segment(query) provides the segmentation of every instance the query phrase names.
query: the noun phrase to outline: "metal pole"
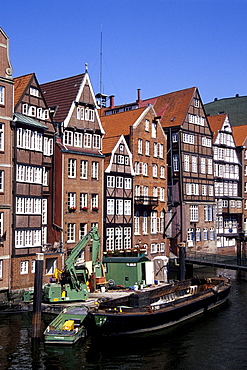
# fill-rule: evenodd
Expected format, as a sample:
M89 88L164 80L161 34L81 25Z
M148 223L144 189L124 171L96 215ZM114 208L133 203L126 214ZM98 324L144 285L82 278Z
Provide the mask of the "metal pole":
M42 253L37 253L37 255L35 263L35 269L34 290L33 310L32 323L32 338L40 338L41 336L41 314L42 292L42 282L43 274L44 254Z
M186 243L182 242L178 244L179 250L179 280L181 281L185 280L185 244Z

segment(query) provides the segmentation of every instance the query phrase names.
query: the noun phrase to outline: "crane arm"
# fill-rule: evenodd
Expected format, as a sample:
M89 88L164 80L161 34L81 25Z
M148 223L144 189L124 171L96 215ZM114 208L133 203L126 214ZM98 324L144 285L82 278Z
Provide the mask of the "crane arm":
M71 253L65 261L65 268L64 270L70 274L72 286L76 289L80 289L80 283L77 278L77 272L76 274L75 264L80 254L85 248L91 239L92 239L92 261L93 265L97 264L100 260L100 236L97 227L93 227L89 232L88 234L83 237L73 249Z

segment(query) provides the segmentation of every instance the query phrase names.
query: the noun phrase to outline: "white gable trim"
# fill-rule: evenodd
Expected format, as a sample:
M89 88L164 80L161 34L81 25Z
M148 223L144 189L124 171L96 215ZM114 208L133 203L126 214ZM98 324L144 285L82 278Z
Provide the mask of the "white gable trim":
M134 129L138 127L138 126L144 118L147 113L151 110L155 118L157 115L153 105L151 104L149 104L145 110L143 112L138 118L134 124L133 123L133 127ZM160 128L166 142L167 138L166 135L163 129L159 119L157 119L157 123Z
M130 159L130 163L131 175L135 176L134 175L134 171L133 167L132 158L133 157L131 152L125 139L124 135L121 135L118 140L113 150L112 150L110 162L108 166L105 171L106 173L110 173L111 172L111 168L112 166L115 153L120 144L123 144L125 147Z
M95 114L98 120L100 129L102 134L105 134L105 132L101 123L101 122L97 109L96 110L97 104L92 86L88 73L85 73L84 77L83 78L79 89L76 97L75 101L72 102L69 112L67 116L64 121L64 127L67 127L70 120L73 112L76 106L75 102L76 103L79 103L81 97L86 83L88 83L93 99L93 101L95 108Z

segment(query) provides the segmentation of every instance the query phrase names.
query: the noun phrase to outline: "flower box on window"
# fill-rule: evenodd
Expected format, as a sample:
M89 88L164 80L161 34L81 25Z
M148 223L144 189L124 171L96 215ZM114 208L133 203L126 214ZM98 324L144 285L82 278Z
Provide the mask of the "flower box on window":
M92 207L92 211L94 211L98 212L99 208L97 207Z
M76 207L68 207L69 212L75 212L76 211Z
M82 207L81 210L83 211L87 211L89 209L86 207Z

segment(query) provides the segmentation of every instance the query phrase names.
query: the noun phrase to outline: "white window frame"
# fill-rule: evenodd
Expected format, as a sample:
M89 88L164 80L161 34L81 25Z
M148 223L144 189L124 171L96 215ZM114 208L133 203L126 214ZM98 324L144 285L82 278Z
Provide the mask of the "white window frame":
M84 209L87 208L88 208L88 194L86 193L80 193L80 208L82 211L84 207Z
M115 241L114 232L114 228L106 228L106 250L109 251L113 251L114 249L114 239Z
M150 156L150 142L147 140L146 139L145 146L145 154L146 156Z
M63 140L64 145L73 146L73 132L71 131L65 130L64 133Z
M124 215L131 215L132 204L131 200L124 200Z
M157 178L158 176L158 165L156 164L152 164L152 173L153 177Z
M72 158L69 158L68 161L68 177L71 178L76 178L76 159Z
M0 192L3 192L4 190L4 170L0 170Z
M4 151L4 123L0 123L0 151Z
M74 192L69 192L68 195L68 207L71 208L76 208L76 193Z
M84 133L84 148L91 148L92 144L92 134L88 133Z
M92 179L94 179L98 180L99 176L99 162L93 161L92 164Z
M91 194L91 206L92 210L94 208L98 208L99 204L98 206L99 197L98 194L94 193L95 194Z
M88 161L86 160L81 160L80 163L80 178L83 179L87 179L88 177Z
M108 175L107 178L107 188L114 188L115 186L115 176L112 176Z
M190 222L198 222L198 206L196 205L190 205Z
M139 138L138 139L138 154L142 154L143 148L143 140Z
M74 223L68 223L67 226L68 224L67 229L67 241L68 243L75 242L75 230L76 224Z
M81 240L86 234L87 236L87 223L80 223L79 234L79 240Z
M197 156L192 156L192 171L193 173L197 173L198 172L197 163Z
M4 105L5 103L5 88L4 86L0 86L0 105Z
M132 189L132 179L130 178L125 178L124 181L124 188L127 189Z
M82 142L83 136L81 132L75 132L74 135L74 146L76 147L78 147L82 148Z
M123 207L123 199L116 199L116 215L123 215L124 210Z
M96 134L94 134L93 137L93 148L97 149L101 149L101 136Z
M20 275L28 274L28 261L21 261L20 264Z

